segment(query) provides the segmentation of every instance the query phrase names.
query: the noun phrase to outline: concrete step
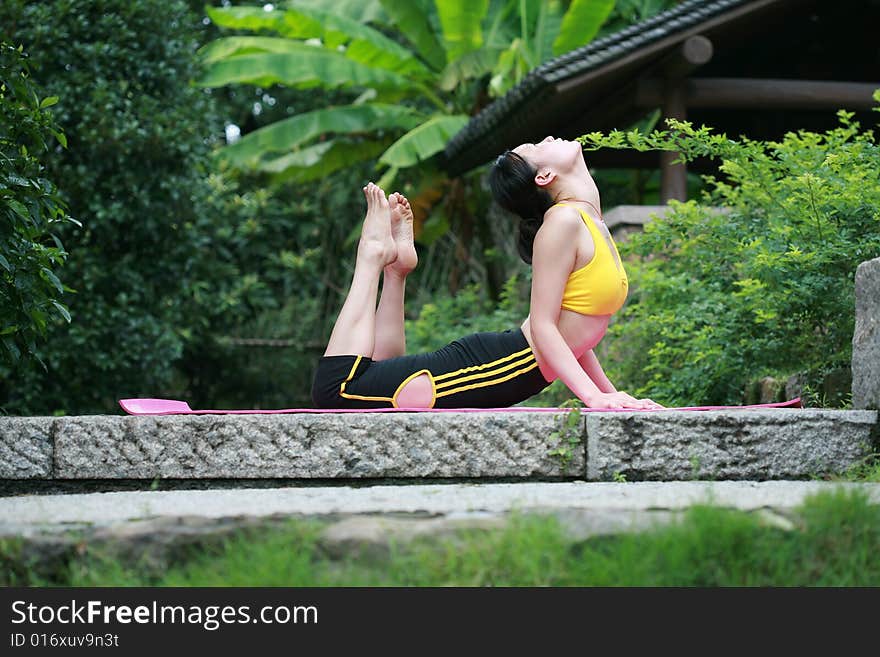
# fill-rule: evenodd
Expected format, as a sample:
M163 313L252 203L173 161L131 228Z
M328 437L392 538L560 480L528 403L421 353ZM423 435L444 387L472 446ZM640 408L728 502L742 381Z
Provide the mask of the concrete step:
M13 538L22 544L21 552L38 572L50 572L85 549L109 550L143 564L153 564L159 572L179 556L192 553L193 546L217 545L227 537L249 531L258 536L295 518L319 523L319 547L331 558L344 558L357 553L383 558L415 539L449 538L464 530L493 530L505 527L516 514L555 516L569 540L579 541L595 536L646 530L677 520L687 508L699 503L757 514L760 522L788 531L798 527L797 509L808 496L841 489L862 491L873 504L880 504L880 484L776 481L754 482L649 482L627 483L573 481L548 483L460 484L295 487L272 489L137 491L62 495L28 495L0 498L0 539Z
M813 481L730 481L646 482L622 483L575 481L566 482L481 483L295 487L260 489L147 491L126 491L56 495L23 495L0 498L0 535L23 535L36 531L61 531L77 527L102 527L128 521L165 518L293 517L376 514L463 517L472 515L543 510L574 510L618 513L655 510L678 511L700 504L751 511L763 508L790 509L800 505L805 497L825 491L858 489L864 491L872 502L880 505L880 483Z
M582 479L593 481L668 481L702 479L757 480L806 478L842 472L866 458L878 441L877 410L774 409L709 411L510 413L501 412L243 415L0 417L0 476L5 482L41 482L270 479L315 480L447 479L451 478Z

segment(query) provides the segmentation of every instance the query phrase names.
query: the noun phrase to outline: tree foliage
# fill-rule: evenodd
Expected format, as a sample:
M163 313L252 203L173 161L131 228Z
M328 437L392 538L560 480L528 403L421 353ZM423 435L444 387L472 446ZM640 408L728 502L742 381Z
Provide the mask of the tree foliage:
M854 273L859 263L880 256L880 187L877 183L880 150L872 131L862 132L852 113L840 110L838 127L822 134L802 130L788 133L780 142L757 142L744 138L735 140L683 121L667 120L670 129L646 135L638 132L591 133L580 139L587 149L604 147L678 151L686 162L703 155L721 159L724 179L706 176L708 187L701 202L670 203L671 209L663 219L654 219L620 248L630 259L631 298L611 327L608 336L610 377L633 389L630 393L677 405L741 403L744 382L760 376L807 372L814 387L827 370L850 365L854 320Z
M317 109L251 133L224 151L236 166L250 166L310 181L359 160L378 160L388 169L380 184L389 185L396 172L433 158L479 108L491 75L493 93L500 96L529 70L553 55L576 48L592 39L615 7L615 0L584 0L540 2L533 0L418 0L369 2L374 9L358 18L339 13L335 2L292 0L280 8L244 6L207 8L213 21L224 28L255 31L257 36L228 36L213 41L202 50L207 69L200 83L210 87L245 82L261 86L280 84L300 88L358 88L365 92L346 108ZM301 124L322 126L322 132L296 129ZM301 149L313 155L305 158L286 154ZM342 148L348 155L343 159L328 156ZM409 112L391 111L404 102ZM371 124L367 119L375 115L381 120ZM328 141L316 144L320 135Z
M190 83L196 77L194 19L183 2L158 0L55 0L33 4L16 0L0 5L0 24L30 52L34 78L48 95L60 98L52 109L57 122L64 128L71 149L48 152L44 162L53 179L58 180L71 213L83 223L79 231L60 225L57 232L70 252L64 280L79 293L68 301L72 324L49 323L47 344L38 350L49 372L26 365L0 372L0 401L8 412L106 412L115 408L118 397L161 394L171 384L175 363L198 320L193 311L194 274L202 260L211 257L214 218L204 210L208 191L206 166L213 133L220 136L210 96Z
M69 322L71 317L61 298L68 289L58 277L58 269L67 256L60 239L53 232L63 223L77 223L69 214L57 188L46 176L45 168L40 160L57 145L66 146L66 139L48 109L58 101L57 97L39 97L31 80L27 57L22 48L0 41L0 363L11 366L23 357L36 357L36 340L45 335L49 321L59 317Z

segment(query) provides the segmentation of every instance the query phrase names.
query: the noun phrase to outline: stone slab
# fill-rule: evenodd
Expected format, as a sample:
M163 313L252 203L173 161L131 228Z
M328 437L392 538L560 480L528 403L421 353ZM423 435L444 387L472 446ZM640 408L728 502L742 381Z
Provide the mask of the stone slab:
M0 472L5 481L183 481L288 480L511 479L582 478L607 481L622 475L626 480L751 479L800 478L841 472L864 459L877 435L877 412L779 408L762 410L627 412L585 412L571 430L563 429L569 413L451 413L126 416L77 416L53 418L0 418ZM565 455L553 454L562 445Z
M81 416L58 418L55 422L55 477L66 479L242 478L364 478L535 477L582 476L586 465L583 444L571 447L568 461L548 453L560 445L556 433L568 413L484 413L440 413L138 416ZM582 419L574 433L583 436Z
M53 447L53 438L52 434L54 417L1 417L0 422L0 478L9 479L49 479L52 475Z
M860 264L855 273L855 299L856 313L855 326L852 344L852 406L857 409L880 409L880 257Z
M0 498L0 536L23 535L39 531L88 527L95 528L167 518L217 519L237 517L319 516L369 514L405 514L424 517L467 518L510 512L565 512L624 517L629 513L650 510L679 511L699 503L750 511L768 508L783 510L799 506L807 496L838 489L862 489L872 502L880 504L880 483L805 481L702 481L621 483L576 481L572 482L529 482L486 484L420 484L406 485L291 487L272 489L137 491L59 495L29 495Z
M613 233L626 226L643 226L653 220L655 216L662 219L672 208L668 205L618 205L605 212L604 223ZM726 214L730 212L729 208L713 207L708 210L714 213Z
M36 496L0 499L0 538L14 538L31 571L51 577L76 557L92 552L121 559L160 575L173 565L209 548L218 548L231 537L261 536L288 525L289 519L307 520L319 530L317 546L326 557L346 560L355 556L378 560L392 559L416 539L445 551L466 533L501 530L514 522L514 514L553 516L569 541L578 542L596 536L648 530L678 521L688 507L701 503L753 513L760 523L788 531L799 528L798 508L808 496L840 489L861 491L873 504L880 504L880 484L817 482L745 482L593 483L577 482L494 484L465 484L258 489L230 491L153 491Z
M642 226L650 222L655 217L663 218L670 209L669 205L619 205L607 210L604 214L604 222L609 229L613 231L618 229L622 226Z
M660 481L702 479L730 479L753 480L799 478L843 472L864 459L872 450L872 432L877 422L876 411L847 411L781 408L743 412L709 411L696 413L686 412L586 414L587 434L587 479L593 481L610 481L621 475L630 481Z

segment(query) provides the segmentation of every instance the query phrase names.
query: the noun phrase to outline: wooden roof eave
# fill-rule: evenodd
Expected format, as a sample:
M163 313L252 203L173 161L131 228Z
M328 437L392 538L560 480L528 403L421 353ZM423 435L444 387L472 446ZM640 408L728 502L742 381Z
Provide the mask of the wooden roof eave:
M781 13L792 5L806 0L757 0L752 3L738 7L669 36L661 38L608 63L574 76L566 77L564 67L545 74L545 85L532 96L512 109L503 119L495 119L496 128L480 135L452 158L444 158L444 166L450 175L460 175L488 161L505 150L525 141L547 134L572 137L597 129L607 130L606 121L599 120L591 126L589 121L602 117L614 116L616 127L621 127L644 114L644 108L637 107L635 103L639 80L658 72L658 67L671 56L679 45L694 36L707 36L713 43L735 41L757 20L767 20L770 13ZM598 107L597 111L576 109Z

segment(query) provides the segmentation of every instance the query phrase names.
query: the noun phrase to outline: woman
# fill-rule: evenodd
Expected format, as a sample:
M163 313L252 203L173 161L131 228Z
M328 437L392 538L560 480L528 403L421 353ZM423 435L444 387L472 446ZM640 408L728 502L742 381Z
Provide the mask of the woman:
M624 304L627 278L612 238L604 226L596 224L586 208L599 207L599 193L587 169L579 143L549 137L537 144L523 144L499 157L489 177L496 201L523 218L520 228L520 254L533 268L530 314L519 328L470 334L430 353L405 355L403 299L406 275L418 264L412 234L412 213L406 198L396 193L387 198L382 190L371 183L364 188L367 206L352 283L314 377L312 399L321 408L427 408L508 407L539 393L558 377L589 408L663 409L648 398L640 400L616 390L605 375L592 350L603 337L612 314ZM380 272L384 275L379 308L374 309Z

